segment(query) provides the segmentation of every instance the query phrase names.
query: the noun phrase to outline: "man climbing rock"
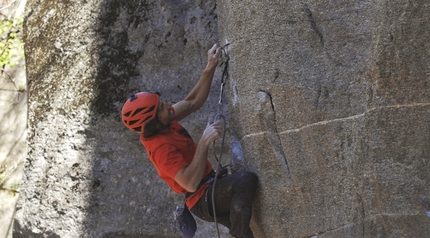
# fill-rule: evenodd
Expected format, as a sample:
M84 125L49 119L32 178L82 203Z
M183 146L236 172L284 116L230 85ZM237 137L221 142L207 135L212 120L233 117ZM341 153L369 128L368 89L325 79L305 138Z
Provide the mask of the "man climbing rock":
M219 121L207 126L197 144L193 140L188 133L178 122L199 109L207 99L220 54L221 48L215 44L208 52L208 63L196 85L184 99L173 105L161 100L157 94L142 92L131 96L125 103L122 109L122 120L126 127L140 134L140 140L146 149L149 158L157 170L159 176L177 193L186 195L186 205L195 216L207 221L214 221L214 216L212 208L212 193L213 179L215 174L211 164L207 159L209 146L220 137L223 131L223 123ZM230 229L230 234L234 237L254 237L249 225L252 211L252 200L255 195L258 179L253 172L238 172L216 181L214 192L214 202L217 222L224 225Z

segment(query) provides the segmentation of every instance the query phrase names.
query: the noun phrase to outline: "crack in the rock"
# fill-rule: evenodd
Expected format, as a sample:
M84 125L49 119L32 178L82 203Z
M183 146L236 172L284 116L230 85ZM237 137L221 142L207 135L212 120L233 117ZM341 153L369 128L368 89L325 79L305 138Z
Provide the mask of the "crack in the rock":
M333 62L336 66L347 66L352 64L346 64L345 62L337 60L337 58L332 56L332 55L328 49L327 49L325 40L324 35L322 31L320 26L316 23L319 23L334 20L338 20L336 19L332 19L320 20L317 22L310 8L307 4L303 4L303 10L307 17L307 20L310 24L311 29L316 33L319 39L319 41L328 59ZM352 63L353 65L357 62L353 61Z
M263 120L267 129L270 130L266 135L272 148L275 155L279 160L284 167L288 178L291 180L291 176L287 160L284 151L281 140L279 134L277 130L276 119L276 111L270 93L260 90L259 92L263 97L260 99L261 107L265 102L266 104L270 103L270 108L268 113L264 114L264 109L263 114L264 118Z
M313 17L312 12L311 12L309 7L306 3L304 6L304 10L306 14L311 25L311 27L316 33L317 34L322 45L324 46L324 40L323 35L321 31L318 27L314 18Z

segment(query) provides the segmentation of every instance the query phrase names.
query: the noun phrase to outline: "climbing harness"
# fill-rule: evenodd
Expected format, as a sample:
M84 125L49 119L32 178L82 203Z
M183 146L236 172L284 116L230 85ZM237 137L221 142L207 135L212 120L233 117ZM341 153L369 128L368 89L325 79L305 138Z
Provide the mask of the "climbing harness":
M223 93L224 89L225 81L229 77L228 72L229 57L224 48L229 45L228 43L221 48L222 52L222 57L226 57L220 65L220 67L224 66L223 72L221 80L220 97L218 103L218 112L214 118L214 122L218 121L220 117L223 121L223 132L221 140L221 146L219 156L218 158L215 151L215 140L213 143L213 149L215 158L217 161L217 167L212 187L212 206L215 225L216 229L217 237L220 238L219 230L216 215L215 202L215 198L214 200L216 182L219 176L224 176L227 174L224 172L220 173L221 171L225 171L226 167L223 167L221 162L222 160L222 156L225 139L226 129L226 119L222 113L223 107Z

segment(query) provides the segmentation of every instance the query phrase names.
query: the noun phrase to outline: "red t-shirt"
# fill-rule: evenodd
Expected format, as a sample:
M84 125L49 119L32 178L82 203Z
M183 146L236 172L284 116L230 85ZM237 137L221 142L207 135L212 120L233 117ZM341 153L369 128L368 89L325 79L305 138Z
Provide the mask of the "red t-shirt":
M183 194L188 192L173 179L179 170L189 165L193 159L197 146L187 131L176 121L172 121L170 125L170 130L158 134L149 138L144 138L141 134L140 139L146 150L149 158L157 170L159 177L165 181L176 193ZM189 209L191 209L203 195L208 186L206 183L197 191L193 195L186 199L186 203ZM212 164L207 160L206 165L206 170L202 179L212 172Z

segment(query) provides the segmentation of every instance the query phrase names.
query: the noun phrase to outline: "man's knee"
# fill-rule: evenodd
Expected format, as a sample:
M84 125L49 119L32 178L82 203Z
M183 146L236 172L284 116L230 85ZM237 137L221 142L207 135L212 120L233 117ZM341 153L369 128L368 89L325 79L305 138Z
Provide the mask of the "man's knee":
M247 172L244 172L244 177L246 177L246 181L250 181L248 182L252 184L257 184L258 182L258 176L254 173L249 171L245 171Z
M246 189L249 190L254 190L255 192L258 182L258 177L255 173L248 171L244 171L246 172L241 172L240 177L240 179L243 185L245 185Z

